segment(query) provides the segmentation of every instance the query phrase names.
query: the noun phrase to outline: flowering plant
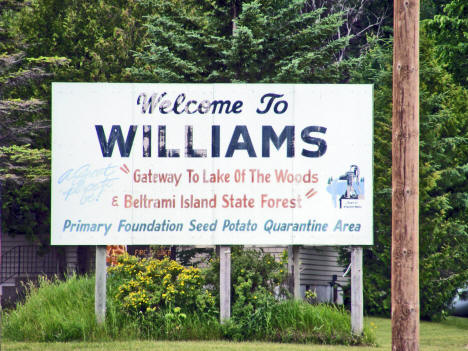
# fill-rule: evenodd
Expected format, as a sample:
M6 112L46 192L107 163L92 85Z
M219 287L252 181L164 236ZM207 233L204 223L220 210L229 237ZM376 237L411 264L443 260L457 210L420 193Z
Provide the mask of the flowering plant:
M177 262L166 258L159 260L149 258L140 258L126 254L119 257L116 265L109 268L110 280L115 282L117 292L114 297L116 302L129 314L142 314L147 315L169 310L188 313L215 313L215 299L208 290L203 288L204 283L200 269L192 267L185 268Z

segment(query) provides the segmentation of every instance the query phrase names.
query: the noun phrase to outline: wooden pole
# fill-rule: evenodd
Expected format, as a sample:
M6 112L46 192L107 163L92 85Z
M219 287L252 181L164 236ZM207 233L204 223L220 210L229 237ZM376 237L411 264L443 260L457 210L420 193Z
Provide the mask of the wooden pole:
M293 246L289 244L288 249L288 282L287 280L289 294L293 295L294 293L294 270L293 251Z
M363 331L363 285L362 254L363 252L362 247L352 247L351 250L351 327L353 335L361 335Z
M231 252L229 246L220 246L219 254L220 260L220 318L221 324L230 319L231 306Z
M300 290L300 260L299 258L300 246L294 245L293 248L293 276L294 298L298 300L302 298Z
M106 260L106 246L96 246L96 258L95 291L95 311L96 319L98 324L102 324L105 322L106 306L106 275L107 271Z
M394 0L394 46L393 79L393 120L392 143L392 280L391 288L392 294L392 350L404 351L409 350L419 350L419 224L418 219L419 189L419 0Z

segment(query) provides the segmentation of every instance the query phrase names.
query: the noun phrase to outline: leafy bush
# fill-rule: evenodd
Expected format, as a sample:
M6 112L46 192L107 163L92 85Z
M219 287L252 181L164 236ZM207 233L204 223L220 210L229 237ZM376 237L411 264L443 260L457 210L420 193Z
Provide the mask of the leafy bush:
M269 327L272 316L272 309L280 297L284 297L288 294L282 286L287 276L286 262L288 257L284 255L280 261L276 260L274 256L259 249L248 249L238 246L231 248L231 310L231 322L224 328L225 336L230 339L241 340L255 339L262 330ZM206 274L206 280L213 288L214 294L219 302L219 258L212 258Z
M260 250L242 250L242 248L233 249L232 259L232 263L234 267L232 277L234 297L232 303L232 318L238 329L242 334L237 336L236 339L249 339L256 338L263 333L263 330L270 328L273 312L273 308L277 303L276 295L287 293L281 289L287 273L286 263L288 258L283 256L283 260L278 262L271 254L265 254Z
M258 304L260 296L266 294L272 296L280 296L285 297L289 294L282 286L287 276L287 254L285 253L279 262L273 255L266 253L261 249L245 249L241 246L231 247L231 302L234 316L238 313L237 308L246 304L254 306ZM218 303L219 301L219 258L215 257L209 260L209 266L205 273L205 282L211 286Z
M261 248L253 249L246 249L241 246L233 246L231 249L231 283L233 287L231 290L231 303L235 304L238 299L247 299L251 300L260 288L264 289L273 295L279 295L286 296L288 293L282 286L287 276L287 253L286 251L278 262L273 255L266 253ZM215 297L219 299L219 257L212 257L208 263L208 267L205 272L205 281L212 287Z
M150 338L160 338L177 339L190 338L203 339L217 337L218 326L215 299L208 290L203 288L204 282L200 269L191 267L187 268L168 258L162 260L139 258L135 256L125 255L120 257L116 266L109 268L109 293L110 297L122 313L134 320L140 329L139 336Z

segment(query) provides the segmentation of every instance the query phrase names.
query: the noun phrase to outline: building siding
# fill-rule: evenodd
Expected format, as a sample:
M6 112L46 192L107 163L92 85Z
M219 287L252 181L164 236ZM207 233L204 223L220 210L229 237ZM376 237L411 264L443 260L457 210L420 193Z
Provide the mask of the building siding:
M319 302L333 302L334 299L337 303L343 303L343 295L341 286L349 285L349 276L342 277L347 267L341 266L338 262L339 255L337 247L325 246L307 246L300 249L300 268L301 274L300 278L301 292L304 296L306 290L311 290L317 292L317 298ZM333 275L336 275L338 285L333 289L332 285Z

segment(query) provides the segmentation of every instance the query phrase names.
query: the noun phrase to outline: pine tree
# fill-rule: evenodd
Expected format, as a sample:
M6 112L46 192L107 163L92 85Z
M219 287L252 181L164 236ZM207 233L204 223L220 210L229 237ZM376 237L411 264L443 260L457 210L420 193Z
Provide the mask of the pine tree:
M123 71L124 68L133 64L133 51L144 43L144 33L140 23L145 14L138 1L114 0L95 1L91 2L70 0L32 0L21 12L17 24L28 45L28 54L36 57L53 55L66 57L69 61L68 69L61 71L57 78L66 81L78 81L121 82L127 79Z
M0 136L0 146L4 145L33 143L37 146L48 146L48 137L49 121L46 102L42 99L44 79L51 78L54 66L66 64L66 59L55 57L34 57L26 53L27 44L23 41L16 25L19 11L24 5L22 1L11 1L4 3L0 10Z
M2 216L4 232L26 234L31 238L37 238L36 232L47 233L49 220L50 164L50 145L49 136L50 122L48 105L44 98L45 86L57 67L64 65L67 61L63 58L43 57L33 57L27 54L27 46L17 30L16 22L19 11L26 5L20 1L2 2L0 11L0 181L2 186L1 203Z
M452 73L455 80L466 88L468 85L468 64L467 60L468 54L468 6L465 0L451 0L444 3L442 7L442 13L438 13L432 18L425 20L423 24L431 38L435 39L436 49L436 53L444 64L447 70Z
M349 44L349 36L337 38L336 34L343 21L343 15L339 13L323 16L323 9L307 11L306 2L301 0L289 1L278 1L254 0L233 2L227 1L212 2L208 1L184 2L180 1L164 2L145 0L145 5L152 10L153 15L148 16L145 25L148 31L146 51L136 53L137 65L129 70L136 79L157 82L316 82L314 83L346 81L346 70L351 62L339 60L339 52Z

